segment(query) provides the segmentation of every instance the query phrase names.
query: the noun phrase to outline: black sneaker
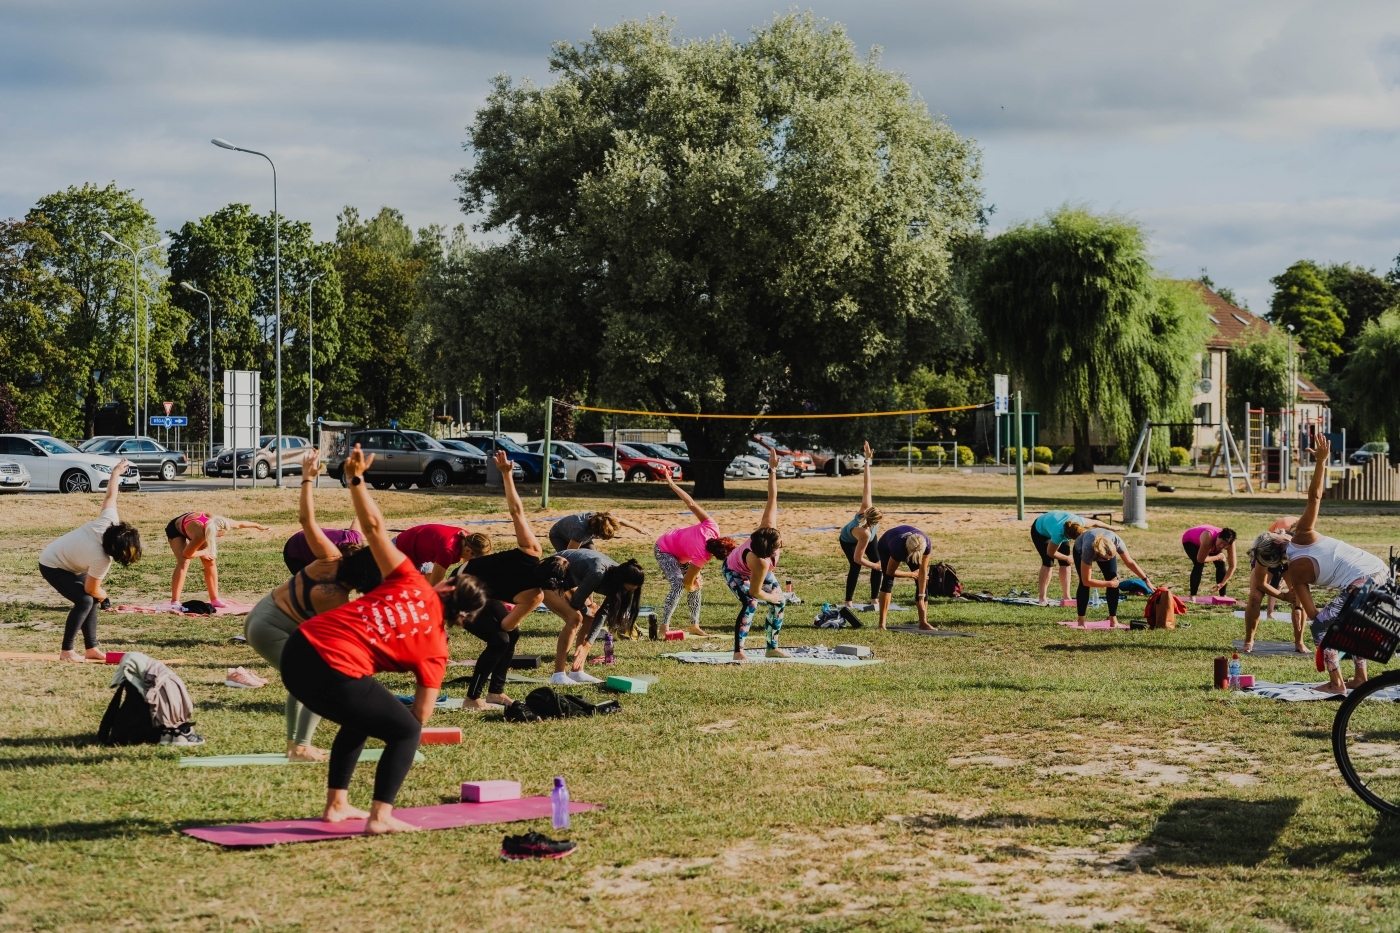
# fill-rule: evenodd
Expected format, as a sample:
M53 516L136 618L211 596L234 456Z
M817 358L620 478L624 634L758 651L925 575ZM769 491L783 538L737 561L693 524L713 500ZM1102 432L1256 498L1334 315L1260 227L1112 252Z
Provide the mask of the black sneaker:
M553 840L539 833L532 832L522 836L508 836L504 838L500 855L503 860L547 859L562 859L576 851L579 846L568 840Z

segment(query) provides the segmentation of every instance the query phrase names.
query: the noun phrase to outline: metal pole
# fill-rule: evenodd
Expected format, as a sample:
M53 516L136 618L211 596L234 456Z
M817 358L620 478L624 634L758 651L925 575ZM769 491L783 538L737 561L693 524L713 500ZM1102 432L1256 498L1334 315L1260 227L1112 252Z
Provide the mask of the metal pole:
M133 434L140 437L143 433L140 426L140 317L138 271L138 252L132 249L133 267L133 325L134 347L134 384L133 407Z
M282 366L281 361L282 339L282 325L280 313L280 218L278 214L277 183L275 164L268 158L273 171L274 193L274 249L275 323L276 345L275 361L276 373L276 424L277 444L275 460L277 477L275 485L281 488L283 479L282 468L283 425L282 420Z
M308 431L314 446L318 446L314 408L314 287L316 282L324 277L325 273L311 277L308 292ZM319 471L314 483L314 488L319 488Z
M1016 482L1017 496L1017 520L1023 520L1025 511L1024 504L1024 454L1022 430L1022 394L1019 389L1015 395L1015 435L1017 478Z
M552 419L553 399L551 395L545 399L545 442L543 446L544 454L544 462L542 470L542 492L541 507L547 509L549 505L549 497L550 465L552 453Z
M617 416L614 415L612 421L612 442L611 446L612 460L611 474L612 482L617 482L617 460L618 456L617 447L617 433L618 429L617 422Z
M226 418L229 422L229 428L232 456L232 488L237 490L237 465L238 461L237 452L236 416L237 406L237 373L231 374L226 370L226 380L229 384L229 390L228 394L230 403L226 411Z
M907 464L908 472L912 474L913 431L914 427L914 416L910 415L909 420L910 429L909 442L907 450Z

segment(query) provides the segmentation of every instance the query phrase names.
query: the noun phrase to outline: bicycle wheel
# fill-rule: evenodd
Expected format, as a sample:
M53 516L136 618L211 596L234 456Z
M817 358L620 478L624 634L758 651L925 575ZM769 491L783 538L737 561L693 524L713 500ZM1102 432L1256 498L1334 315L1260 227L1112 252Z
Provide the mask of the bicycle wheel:
M1355 793L1377 811L1400 816L1400 690L1396 690L1397 699L1371 700L1372 695L1388 688L1400 688L1400 670L1384 673L1351 692L1343 701L1335 717L1332 733L1334 756L1343 777Z

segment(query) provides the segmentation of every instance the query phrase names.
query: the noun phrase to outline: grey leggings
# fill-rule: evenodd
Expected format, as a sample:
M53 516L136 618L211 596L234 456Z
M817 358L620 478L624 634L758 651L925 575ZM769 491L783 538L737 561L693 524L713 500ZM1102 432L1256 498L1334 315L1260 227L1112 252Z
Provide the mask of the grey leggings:
M285 614L276 604L272 594L268 594L247 615L245 621L245 636L250 646L275 669L281 672L282 654L287 641L299 628L300 623ZM321 718L288 693L285 710L287 741L299 746L309 745Z
M675 556L662 550L658 546L654 548L655 557L662 572L670 584L670 588L665 599L663 610L663 625L669 626L680 597L684 593L686 597L692 624L699 626L701 603L701 593L698 587L694 592L686 593L684 585L685 565L680 564Z

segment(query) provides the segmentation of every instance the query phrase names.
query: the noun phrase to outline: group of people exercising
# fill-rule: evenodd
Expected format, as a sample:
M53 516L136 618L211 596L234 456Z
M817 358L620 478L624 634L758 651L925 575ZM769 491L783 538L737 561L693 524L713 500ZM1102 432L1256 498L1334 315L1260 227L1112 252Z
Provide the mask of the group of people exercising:
M576 513L556 520L547 536L557 553L546 557L525 513L504 451L496 454L516 546L496 551L489 536L442 524L418 525L392 535L363 478L374 457L355 447L343 465L356 519L347 530L322 529L315 516L314 489L322 465L312 454L301 479L298 532L282 550L291 577L249 610L244 624L248 644L281 674L285 685L287 758L330 761L324 820L366 819L369 834L413 830L391 813L443 681L449 658L447 628L459 626L484 643L469 681L466 709L510 706L504 687L523 619L541 604L561 619L552 683L598 683L584 670L590 649L604 630L634 631L646 574L638 561L617 562L592 546L624 527L646 534L646 529L603 512ZM715 520L671 480L666 481L696 521L656 537L654 555L668 585L661 626L667 631L683 594L689 611L689 632L700 635L702 569L713 559L740 606L734 625L733 658L746 661L746 638L761 602L768 656L790 656L778 644L789 597L776 575L783 542L778 526L777 453L771 451L767 499L757 527L742 540L724 536ZM1250 650L1263 599L1284 598L1294 606L1295 646L1301 652L1304 618L1319 641L1353 589L1369 580L1385 582L1389 569L1378 557L1316 532L1323 474L1316 472L1300 519L1280 519L1253 544L1245 648ZM95 612L107 597L102 583L113 562L127 566L142 558L139 531L118 517L116 484L110 485L98 518L51 542L38 559L42 576L73 605L65 626L62 659L99 658ZM913 579L920 628L926 629L931 537L912 524L880 529L885 516L874 506L867 444L861 506L837 537L848 563L846 606L865 570L884 630L895 579ZM1117 626L1118 558L1150 588L1152 583L1111 527L1059 510L1041 515L1031 526L1032 544L1041 560L1040 603L1046 604L1050 571L1057 565L1066 602L1071 564L1078 570L1078 625L1084 625L1090 589L1105 589L1111 625ZM165 529L175 560L171 608L185 609L179 598L189 560L202 560L211 604L218 605L217 539L234 528L267 526L186 512ZM1214 589L1223 595L1236 569L1235 531L1201 524L1182 535L1195 596L1207 564L1217 564ZM369 812L353 808L346 796L353 770L368 737L384 741ZM1365 681L1365 661L1356 660L1353 680L1343 682L1337 652L1322 651L1332 693ZM417 685L411 704L402 703L373 676L388 672L413 674ZM322 718L341 724L328 755L311 743ZM1338 588L1340 594L1319 611L1310 595L1313 586ZM1319 438L1315 454L1324 463L1328 444ZM85 656L73 649L78 631L84 635Z

